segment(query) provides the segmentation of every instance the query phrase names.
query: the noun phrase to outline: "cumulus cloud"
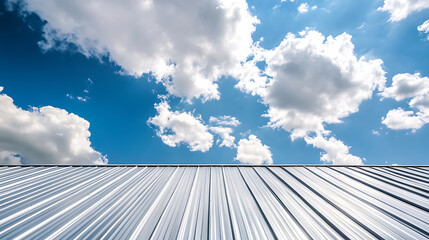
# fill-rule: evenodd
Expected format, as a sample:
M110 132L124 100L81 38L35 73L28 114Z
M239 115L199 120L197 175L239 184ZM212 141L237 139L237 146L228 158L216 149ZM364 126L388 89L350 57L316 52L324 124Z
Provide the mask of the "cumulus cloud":
M425 0L384 0L384 5L377 10L381 11L386 11L390 13L391 15L389 21L393 22L398 21L404 19L413 12L417 12L427 8L429 8L429 1Z
M50 106L38 108L34 107L28 111L20 108L15 105L12 98L4 93L0 95L0 163L5 164L103 164L107 163L107 158L91 147L89 127L89 122L82 118L74 114L61 109ZM0 93L4 88L0 87Z
M399 109L394 109L389 111L386 116L382 118L382 123L388 127L395 130L410 129L415 130L420 128L426 123L429 121L429 116L425 116L424 114L420 112L416 114L412 111L406 111L401 108L397 108Z
M331 137L324 136L323 134L318 134L312 137L307 136L304 138L307 144L310 144L317 148L323 149L324 153L321 156L321 160L325 162L340 165L359 165L363 164L362 159L349 153L350 147L346 145L341 141L331 136Z
M155 105L158 114L148 120L148 123L158 127L156 133L164 143L171 147L175 147L182 143L186 144L191 151L197 151L206 152L213 146L213 135L208 131L208 127L203 124L201 118L193 116L192 114L187 112L171 111L170 107L166 101L162 101L161 103Z
M225 146L225 147L234 148L236 147L235 141L235 137L231 135L233 133L233 129L229 127L215 126L211 127L210 126L210 131L211 131L216 134L219 135L222 140L222 142L219 141L221 140L217 140L217 145L218 143L220 147Z
M301 3L298 8L298 12L300 13L304 13L308 12L308 4L306 3Z
M426 20L425 22L417 27L418 28L416 29L422 33L428 34L426 38L428 41L429 39L429 20Z
M252 58L246 62L242 64L241 68L237 71L235 73L234 77L240 81L234 86L244 92L254 95L265 96L265 89L270 80L270 79L257 65L258 62L264 62L267 56L268 52L270 52L259 46L259 42L256 42L252 49Z
M410 107L416 109L421 112L424 113L426 114L424 115L429 115L429 92L426 92L426 93L419 95L411 99L409 103Z
M220 147L224 146L226 147L235 148L236 146L235 141L235 137L231 135L233 131L232 127L235 127L241 124L239 120L238 121L235 117L224 115L226 116L222 116L216 117L211 116L209 121L212 126L210 128L211 131L216 134L220 137L216 142ZM221 142L220 143L220 138L223 141Z
M267 145L262 144L261 140L254 135L250 135L248 139L241 139L238 143L237 151L237 155L235 159L243 163L252 164L273 164L272 158L272 154Z
M362 57L358 60L354 53L354 46L351 41L351 36L345 33L334 38L330 36L326 38L320 33L316 31L308 31L301 39L289 33L279 46L273 50L267 60L267 66L266 73L274 78L267 87L264 102L270 106L266 116L270 118L270 127L281 127L288 131L292 131L292 137L302 137L311 131L319 132L324 130L323 123L340 123L340 119L358 111L358 107L363 100L369 99L376 88L383 88L385 81L384 72L381 66L382 61L378 59L369 61Z
M96 0L57 1L53 0L23 0L22 11L36 14L45 21L43 39L39 44L42 49L66 50L70 44L74 44L78 51L88 57L94 57L98 58L107 57L122 68L122 73L138 77L145 73L150 73L155 77L157 82L162 83L170 94L189 100L200 97L204 100L215 99L219 98L218 86L216 82L221 76L232 74L248 56L251 52L253 41L251 36L259 19L251 15L245 0L211 0L201 1L197 0L179 1L166 0L160 1L145 0L141 1L127 0L118 2L113 0L100 1ZM13 6L20 0L9 0L9 5Z
M287 131L291 132L291 139L306 137L316 147L324 149L328 154L324 157L325 161L334 162L334 156L347 156L345 161L356 164L360 158L348 154L348 147L334 138L325 139L326 133L325 124L341 123L341 119L346 117L353 113L357 112L361 102L372 97L373 92L377 89L383 91L385 83L385 73L382 67L382 59L368 60L363 57L358 58L354 52L354 47L349 34L344 33L336 37L324 37L321 33L314 30L307 29L299 33L300 38L289 32L279 46L271 50L257 49L254 53L254 59L248 62L249 73L236 76L240 80L236 87L253 95L258 95L262 98L262 102L268 106L267 112L264 116L269 118L268 126L275 128L282 128ZM256 68L256 62L265 61L266 66L263 70ZM310 133L316 133L320 137L314 138L308 137ZM337 146L343 145L344 147L329 147L335 144ZM332 153L336 150L340 151L336 154Z
M358 111L358 107L362 101L371 98L374 89L383 89L385 82L385 73L381 67L382 63L381 59L367 60L363 57L358 59L354 53L354 46L351 40L351 36L345 33L335 37L330 36L326 38L319 32L313 30L302 32L301 38L289 33L277 48L259 53L265 61L267 65L264 72L269 77L258 75L259 79L248 79L254 76L240 76L239 88L243 91L261 96L264 103L269 106L266 116L270 120L268 125L274 128L280 127L292 133L292 139L305 136L310 132L324 132L324 123L340 123L342 118L346 117L353 113ZM257 84L246 84L257 82Z
M235 117L229 116L225 116L215 117L211 116L209 121L211 124L227 126L235 126L233 127L240 125L240 123Z
M395 99L397 101L401 101L405 99L410 99L408 103L411 108L416 111L407 111L400 108L390 110L385 117L382 118L382 123L388 127L395 130L410 129L414 131L420 128L427 123L429 123L429 77L421 77L420 73L411 74L407 73L395 75L392 79L392 85L379 94L383 97Z
M397 102L405 99L414 97L422 95L429 92L429 77L421 77L420 73L411 74L407 73L402 73L404 74L399 74L395 75L392 79L392 85L384 90L384 91L380 93L381 96L387 98L394 98Z
M309 3L301 3L298 7L298 12L302 14L302 13L306 13L310 10L314 10L318 7L317 6L313 6L311 7L307 4Z
M183 143L187 145L191 151L197 151L206 152L212 147L214 138L213 134L217 135L220 138L215 141L221 147L236 148L235 137L231 135L233 131L232 127L238 126L241 123L234 117L228 116L210 117L210 124L213 126L206 126L203 122L200 116L195 116L191 113L187 112L171 111L171 109L167 102L164 100L160 103L155 105L158 114L148 120L148 123L158 128L156 133L164 143L171 147L175 147Z

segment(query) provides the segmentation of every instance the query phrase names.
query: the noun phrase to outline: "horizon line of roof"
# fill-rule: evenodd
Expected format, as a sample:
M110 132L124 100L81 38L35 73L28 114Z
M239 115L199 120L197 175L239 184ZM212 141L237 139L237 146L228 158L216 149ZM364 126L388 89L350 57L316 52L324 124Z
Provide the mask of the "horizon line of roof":
M0 167L429 167L429 165L345 165L311 164L275 164L271 165L237 164L21 164L23 165L15 164L0 164Z

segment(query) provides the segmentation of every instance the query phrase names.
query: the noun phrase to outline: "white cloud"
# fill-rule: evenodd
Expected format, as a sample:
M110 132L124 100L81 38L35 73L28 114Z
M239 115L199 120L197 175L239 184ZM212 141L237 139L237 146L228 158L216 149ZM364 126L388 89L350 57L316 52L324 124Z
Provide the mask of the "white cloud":
M229 116L225 116L215 117L211 116L209 121L211 124L227 126L237 126L241 124L235 117Z
M314 10L318 8L317 7L316 5L310 7L308 4L309 3L301 3L298 7L298 9L297 9L299 13L304 14L302 13L306 13L310 10Z
M72 100L77 100L81 102L86 102L90 99L89 98L88 96L75 96L71 94L67 93L69 94L66 94L66 97Z
M221 148L223 146L231 148L235 148L236 146L235 141L235 137L231 135L233 131L233 129L228 127L221 127L217 126L213 127L210 127L209 130L218 135L219 135L222 140L223 141L219 144L220 141L221 140L217 140L217 145L218 143Z
M240 81L234 86L244 92L248 93L252 95L258 95L263 96L265 93L265 89L268 83L269 83L269 79L262 70L258 68L256 64L259 62L265 61L266 56L268 51L260 47L259 46L259 42L257 42L252 49L252 59L242 64L241 69L235 73L234 77Z
M333 162L339 162L334 156L345 156L345 162L358 163L359 158L348 154L348 148L340 141L333 138L322 140L327 133L324 124L340 123L342 119L357 111L361 102L372 97L373 92L377 89L383 90L385 83L385 73L382 67L382 60L378 59L372 60L367 60L363 57L358 59L354 52L354 47L349 34L344 33L334 38L330 36L326 38L320 33L314 30L308 29L300 33L300 38L289 32L279 46L271 50L256 49L254 60L248 62L248 73L237 76L239 80L237 87L243 91L254 95L258 95L262 98L262 102L268 106L268 111L264 116L269 118L268 126L275 128L281 128L290 132L292 140L304 137L316 147L324 149L327 153L323 160ZM258 69L255 65L257 61L266 61L266 67L263 71ZM320 136L316 138L307 137L311 133L315 133ZM337 147L341 145L346 147Z
M151 124L159 128L156 132L164 143L171 147L175 147L180 144L183 143L187 145L191 151L197 151L206 152L212 147L213 141L213 135L208 132L208 128L202 122L201 117L195 117L190 113L187 112L171 111L170 107L167 102L163 101L160 103L155 105L155 109L157 110L158 114L147 121Z
M424 113L429 116L429 92L426 92L426 93L419 95L411 99L409 103L410 107L418 110L423 113Z
M417 27L417 30L423 33L424 33L428 34L426 39L429 40L429 20L426 20L425 22Z
M89 127L89 122L82 118L74 114L61 109L50 106L38 108L34 107L28 111L19 108L13 103L13 99L5 94L0 94L0 163L5 164L101 164L107 163L107 158L91 147ZM0 92L4 89L0 86Z
M324 152L321 156L321 160L328 163L343 165L359 165L363 164L362 159L349 153L350 147L344 144L343 142L332 137L323 136L322 134L317 134L316 136L312 137L307 136L304 138L307 143L313 145L313 146L324 150Z
M395 99L397 101L401 101L405 99L411 99L408 103L411 108L417 111L406 111L401 108L390 110L385 117L382 118L382 123L388 127L395 130L407 129L411 129L414 131L420 128L427 123L429 123L429 77L421 77L420 73L411 74L407 73L395 75L392 80L392 85L379 94L382 96Z
M383 7L378 8L379 11L386 11L390 13L391 15L389 21L393 22L398 21L404 19L413 12L417 12L427 8L429 8L429 1L425 0L384 0L384 4Z
M261 141L254 135L250 135L248 139L241 139L238 143L237 151L237 155L235 159L243 163L252 164L273 164L272 158L272 154L267 145L263 145Z
M359 60L354 53L354 46L351 41L351 36L345 33L334 38L330 36L326 38L319 32L313 30L303 33L301 38L289 33L279 46L270 51L259 53L267 64L265 72L269 77L264 79L260 72L257 80L254 76L240 76L239 88L246 92L260 95L264 103L270 106L266 115L270 120L268 125L274 128L280 127L292 133L292 139L305 136L310 132L324 132L324 123L340 123L342 118L346 117L353 113L358 111L358 107L362 101L371 98L373 92L376 88L383 89L385 81L384 72L381 66L383 62L379 59L367 61L363 56Z
M376 130L372 130L371 133L374 135L380 136L380 132Z
M235 127L241 124L235 117L224 115L226 116L215 117L211 116L209 121L211 125L215 125L216 126L211 126L210 129L213 133L217 134L222 140L223 141L219 144L220 140L219 139L215 142L221 147L223 146L227 147L234 148L236 147L235 141L235 137L231 135L233 133L233 129L230 127Z
M308 11L308 9L309 7L307 3L301 3L298 8L298 12L301 13L307 13Z
M68 93L67 92L66 97L72 100L77 100L81 102L86 102L91 98L88 96L89 92L90 86L94 84L94 83L89 77L87 80L87 86L83 91L83 96L76 96L72 94Z
M279 3L272 8L275 9L276 9L280 7L283 2L287 2L288 0L282 0L279 2L281 3ZM289 2L293 2L296 0L289 0L289 1Z
M75 98L79 101L84 102L88 101L89 97L85 96L84 97L80 96L78 96Z
M404 99L409 98L415 97L429 92L429 77L421 77L420 73L411 74L407 73L403 74L399 74L395 75L392 79L392 85L384 90L384 91L379 94L383 97L389 98L393 98L397 101L400 101Z
M215 117L211 116L209 121L211 125L215 125L210 127L210 131L211 131L216 134L219 135L220 139L216 140L216 142L220 147L225 146L223 147L235 148L236 146L235 141L235 137L231 135L233 131L234 130L230 127L236 127L241 124L237 119L237 118L230 116L225 116ZM221 138L222 142L220 143L219 144Z
M240 66L241 61L245 61L251 50L253 42L251 35L255 30L255 26L258 22L257 18L251 15L245 0L213 0L201 1L195 0L186 2L178 1L141 1L127 0L118 2L111 0L100 1L96 0L57 1L53 0L24 0L24 11L37 13L46 23L43 29L44 33L40 46L45 50L53 49L60 50L67 50L70 43L76 45L78 51L88 57L94 57L98 58L107 57L122 68L122 73L138 77L145 73L152 73L158 82L162 83L170 94L189 100L200 97L204 100L215 99L219 98L218 86L216 82L221 76L233 74ZM19 0L8 0L11 5Z
M414 130L421 128L423 125L429 121L429 117L422 114L423 113L418 113L416 114L412 111L404 111L403 109L399 108L398 109L394 109L389 111L386 116L382 118L382 123L388 127L395 130L411 129Z

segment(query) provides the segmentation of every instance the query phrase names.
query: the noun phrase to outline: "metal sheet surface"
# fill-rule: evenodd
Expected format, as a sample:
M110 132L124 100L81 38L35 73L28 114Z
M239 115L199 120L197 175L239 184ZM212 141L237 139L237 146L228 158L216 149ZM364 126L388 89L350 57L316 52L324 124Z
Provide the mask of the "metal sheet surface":
M424 166L390 167L374 166L368 167L320 166L115 166L111 167L95 166L0 166L0 239L429 239L429 168Z

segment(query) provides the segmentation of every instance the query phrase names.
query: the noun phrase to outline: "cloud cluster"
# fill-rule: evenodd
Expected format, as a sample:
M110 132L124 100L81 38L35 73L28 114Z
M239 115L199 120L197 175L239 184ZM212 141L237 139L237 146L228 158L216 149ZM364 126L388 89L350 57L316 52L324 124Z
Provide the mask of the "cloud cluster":
M68 93L67 92L66 97L72 100L77 100L81 102L86 102L90 99L89 95L89 91L90 87L95 83L89 78L87 80L87 86L83 91L83 95L79 96L79 95L76 96L72 94Z
M234 148L236 147L235 141L235 137L231 135L233 133L233 129L229 127L217 126L213 126L209 128L210 130L211 131L216 134L219 135L220 139L222 139L222 142L218 139L216 143L219 144L220 147L225 146L225 147Z
M426 20L425 22L417 27L417 30L421 32L422 33L428 34L427 35L426 39L429 40L429 20Z
M420 128L429 121L429 116L421 112L416 113L413 111L408 111L404 110L401 108L396 108L398 109L393 109L388 112L386 116L382 118L382 123L388 127L388 128L396 130L402 130L409 129L416 130Z
M163 142L169 146L174 147L182 143L186 144L191 151L197 151L206 152L213 146L213 135L208 131L208 127L203 124L201 118L193 116L192 114L187 112L171 111L170 107L166 101L162 101L161 103L155 105L158 114L148 120L148 123L153 125L158 128L156 132Z
M400 108L390 110L382 120L383 124L392 129L398 130L405 129L410 129L415 130L420 128L427 123L429 123L429 77L421 77L420 73L411 74L407 73L395 75L392 80L392 85L379 94L383 97L395 99L397 101L401 101L405 99L411 99L408 103L411 108L416 111L407 111Z
M87 57L107 58L122 68L121 73L137 77L147 73L152 74L158 83L162 83L169 94L179 97L189 102L200 97L203 101L220 98L217 81L221 76L230 75L240 80L235 87L251 94L259 96L268 107L265 117L269 119L268 126L289 131L292 139L303 138L310 144L325 151L323 161L338 162L336 156L345 156L348 161L355 164L359 158L349 155L347 146L327 134L325 124L340 123L342 119L357 111L362 101L370 98L375 90L384 90L385 78L381 59L370 60L356 57L350 35L345 33L335 37L325 37L320 32L307 30L297 36L288 33L280 45L271 50L265 50L252 40L251 36L259 19L250 14L246 0L196 0L178 1L126 0L119 3L112 0L101 1L97 0L62 2L51 0L8 0L11 7L18 2L23 13L35 13L45 21L43 39L39 44L42 49L68 50L72 46ZM236 119L210 118L211 126L206 126L200 118L186 112L172 111L166 100L155 105L158 114L147 121L157 128L157 134L168 146L176 146L182 143L188 145L191 151L208 151L213 143L213 133L219 135L222 140L219 146L236 147L232 128L240 123ZM424 0L387 0L380 10L392 12L392 21L405 14L396 10L398 4L406 4L408 13L427 7ZM246 148L239 146L251 141L261 141L251 134L252 138L239 140L236 159L247 159ZM297 8L301 14L316 8L304 3ZM255 65L262 60L267 66L262 70ZM308 137L314 132L317 137ZM263 161L270 162L266 155Z
M254 135L250 135L248 139L241 139L238 143L237 151L237 155L235 159L243 163L252 164L273 164L272 158L272 154L267 145L262 144L261 140Z
M89 122L82 118L74 114L61 109L49 106L38 108L34 107L29 111L19 108L13 103L13 99L5 94L0 94L0 164L103 164L107 163L107 158L91 147L89 127ZM1 93L4 87L0 87Z
M391 86L385 89L379 94L383 97L396 99L394 100L399 101L409 98L412 98L418 96L424 95L429 92L429 77L421 77L420 73L411 74L407 73L403 74L398 74L393 77Z
M252 40L251 35L255 30L258 19L250 14L246 0L196 0L178 1L164 0L160 1L146 0L141 1L129 0L120 1L108 0L78 0L74 1L38 0L8 0L10 6L15 6L17 2L23 2L21 11L25 13L36 13L41 19L45 21L43 39L39 44L43 50L55 49L60 50L66 50L71 43L85 56L98 58L107 57L122 68L122 73L138 77L145 73L151 73L158 82L162 83L170 94L189 100L200 97L204 100L215 99L219 98L216 81L223 75L232 74L251 53Z
M391 15L389 21L393 22L402 20L406 18L413 12L417 12L427 8L429 8L429 1L425 0L384 0L384 5L377 10L381 11L386 11L390 13Z
M182 143L187 145L191 151L197 151L206 152L213 146L213 136L210 132L214 133L220 137L217 142L221 148L223 146L231 148L237 148L237 154L235 159L243 163L250 164L264 164L262 163L272 164L272 155L268 146L262 144L260 140L254 135L250 135L248 139L241 139L237 146L235 142L235 137L231 135L233 131L232 127L239 125L241 123L234 117L228 116L214 117L210 117L210 123L215 125L209 126L205 126L200 117L194 117L191 113L185 112L171 111L170 107L167 102L163 101L155 106L158 114L148 120L148 123L157 127L157 134L166 145L175 147Z
M311 7L307 4L309 3L301 3L298 7L298 9L297 9L299 13L302 13L300 14L306 13L310 10L314 10L318 7L317 6L313 6Z
M235 117L229 116L225 116L215 117L211 116L209 120L210 123L213 124L218 125L231 126L235 127L241 124Z
M385 83L385 73L382 67L382 60L378 59L372 60L367 60L363 57L357 58L354 52L354 46L349 35L344 33L336 37L329 36L325 38L321 33L314 30L306 30L301 32L299 37L289 33L277 47L269 51L261 49L255 52L255 59L253 65L258 61L266 61L266 68L262 71L253 66L249 66L251 74L237 76L241 80L236 86L245 92L260 96L263 103L269 107L267 112L264 116L269 118L268 126L275 128L282 128L291 133L292 140L308 136L309 133L326 134L324 124L340 123L342 119L357 111L362 101L370 98L376 89L383 90ZM328 146L328 144L312 144L316 146ZM351 163L356 163L355 159Z
M209 121L212 126L210 128L211 131L219 136L222 140L221 144L219 139L215 142L217 142L221 148L223 146L231 148L235 148L236 146L235 141L235 137L231 135L233 131L232 127L236 127L241 124L235 117L229 116L225 116L215 117L211 116Z
M205 126L200 116L196 117L187 112L171 111L170 107L164 99L161 103L155 105L158 114L148 120L148 123L154 125L157 129L156 133L164 143L171 147L175 147L183 143L187 145L191 151L197 151L206 152L213 146L213 136L210 132L214 133L221 138L217 140L217 144L221 147L237 148L237 155L235 159L243 163L250 164L264 164L262 163L272 164L272 155L268 146L262 144L260 140L254 135L250 135L248 139L241 139L237 146L235 142L235 137L231 135L233 131L232 127L238 126L241 123L233 116L210 117L210 122L213 126Z
M238 87L247 92L260 95L264 103L270 106L266 115L270 120L268 125L274 128L280 127L292 133L292 139L305 136L310 132L324 132L324 123L340 123L341 119L357 111L361 102L370 98L375 89L383 89L385 81L384 72L381 66L382 62L380 59L372 60L367 60L363 57L358 59L354 53L354 46L351 41L351 36L345 33L334 38L330 36L326 38L319 32L313 30L302 32L301 38L289 33L277 48L263 53L267 66L264 73L269 76L268 80L257 80L257 88L247 83L251 80L244 78L239 80L245 82Z

